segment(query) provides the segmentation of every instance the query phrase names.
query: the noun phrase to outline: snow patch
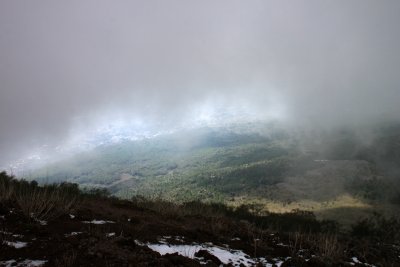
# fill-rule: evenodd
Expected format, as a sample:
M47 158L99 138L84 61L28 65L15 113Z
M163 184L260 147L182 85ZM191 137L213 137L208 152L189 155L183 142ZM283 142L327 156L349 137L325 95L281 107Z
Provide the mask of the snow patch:
M355 257L352 257L353 264L354 263L359 264L370 267L376 267L376 266L372 264L364 263L357 259L359 258Z
M165 239L170 239L174 237L168 236L163 236L161 239L163 240L162 244L158 244L144 243L138 240L135 240L135 244L142 246L146 246L162 255L171 254L177 253L182 256L197 260L202 264L206 264L203 258L196 257L195 254L200 250L205 250L216 257L224 264L229 264L236 267L241 266L255 266L256 264L260 264L266 267L273 267L277 266L279 267L287 260L291 257L287 257L283 259L277 258L272 259L272 263L269 263L266 258L262 257L256 258L252 258L241 250L237 250L226 248L221 247L214 245L210 242L199 244L194 243L190 245L172 245L165 242Z
M182 256L190 258L200 260L194 255L200 250L207 250L211 254L218 258L223 264L230 264L233 266L254 266L258 262L262 263L265 266L271 267L274 265L269 263L263 258L257 259L252 259L250 256L239 250L234 250L220 247L216 246L212 246L204 244L182 245L158 244L149 244L148 242L147 246L151 249L163 255L177 253ZM282 261L277 261L275 264L279 266L284 262ZM138 244L143 244L139 242L135 242Z
M268 263L268 262L265 258L261 257L262 258L258 258L259 264L260 262L263 266L268 267L281 267L281 265L285 262L281 260L276 258L273 259L274 263ZM287 257L286 260L290 258L291 257Z
M47 221L42 220L38 220L38 221L42 226L47 225Z
M72 232L69 234L65 234L65 237L75 236L76 235L84 233L82 232Z
M16 242L8 241L4 241L5 244L11 247L13 247L17 249L19 249L27 246L28 243L27 242L15 241Z
M14 234L10 232L4 231L0 231L0 234L6 235L10 235L15 238L21 238L25 235L19 234Z
M217 257L222 263L227 264L231 263L235 266L239 266L242 264L246 266L253 266L256 262L249 257L248 255L241 251L237 250L238 251L224 249L217 247L211 247L207 249L210 253Z
M33 260L27 259L23 261L19 262L16 262L18 261L11 259L13 260L4 261L0 261L0 265L2 266L9 267L39 267L43 265L48 261L46 260Z
M25 235L17 234L13 234L12 237L17 238L23 238L24 236Z
M36 219L35 213L30 213L30 217L36 222L37 222L41 225L47 225L47 221L38 219L37 217Z
M146 244L138 240L134 240L135 244L141 246L146 246Z
M110 223L116 223L112 221L98 220L93 220L91 221L83 221L83 223L92 224L96 224L98 225Z
M179 245L159 244L147 244L148 247L154 251L158 252L162 255L177 253L183 256L194 259L194 254L202 248L201 246L197 245Z
M44 226L48 224L47 221L43 220L36 219L34 220L40 224L40 225Z

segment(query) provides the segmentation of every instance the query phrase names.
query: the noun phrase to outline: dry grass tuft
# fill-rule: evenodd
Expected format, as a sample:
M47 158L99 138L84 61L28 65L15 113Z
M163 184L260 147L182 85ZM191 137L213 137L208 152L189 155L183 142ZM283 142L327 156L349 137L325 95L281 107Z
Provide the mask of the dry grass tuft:
M305 249L309 250L323 258L328 259L333 259L337 260L343 257L344 255L345 248L343 243L338 241L338 238L336 234L326 233L311 233L295 232L289 236L289 250L292 256L296 256L299 252Z
M74 266L77 256L77 252L74 250L71 251L66 253L61 256L63 257L56 259L55 263L57 267L69 267Z
M69 213L72 208L76 205L80 197L80 192L77 185L65 183L58 185L50 185L40 186L34 181L30 182L23 180L18 180L13 177L8 175L4 172L0 172L0 204L5 206L17 204L25 216L33 219L37 221L46 221L55 219L60 216Z
M55 219L65 214L69 213L72 208L74 207L78 200L78 196L75 196L66 191L61 187L55 187L51 186L42 188L40 187L31 188L27 187L19 190L15 197L18 204L25 215L34 219L35 220L44 220L46 221Z
M13 176L8 176L5 172L1 172L0 175L0 204L5 203L11 200L14 193L14 187L12 183Z

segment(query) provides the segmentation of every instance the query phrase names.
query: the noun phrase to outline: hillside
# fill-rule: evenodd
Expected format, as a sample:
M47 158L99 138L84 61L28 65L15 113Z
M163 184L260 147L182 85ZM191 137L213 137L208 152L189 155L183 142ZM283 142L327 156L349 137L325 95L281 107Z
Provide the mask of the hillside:
M399 244L400 222L394 219L388 220L378 216L353 225L350 231L342 231L333 221L317 221L312 213L296 211L282 214L267 213L257 216L250 212L251 207L243 206L233 209L220 204L204 204L200 202L190 202L179 205L161 200L149 200L136 198L129 201L106 197L100 191L80 192L74 184L39 187L34 183L15 180L4 173L0 173L0 213L1 233L0 266L198 266L376 266L397 266L400 262L400 248Z
M234 206L257 203L260 210L280 212L295 209L313 211L320 218L340 220L344 224L353 223L360 217L371 215L375 210L390 215L398 213L399 182L398 178L400 157L395 149L400 132L398 127L380 126L375 129L374 136L367 145L355 132L346 129L336 132L313 134L285 130L275 125L246 124L230 128L213 128L193 129L143 140L129 141L98 147L94 150L79 154L70 159L51 164L30 174L27 178L36 180L42 183L66 181L79 184L81 188L103 188L120 198L129 199L133 196L144 196L148 198L159 198L175 202L183 202L201 200L207 202L219 202ZM341 216L339 212L344 212L347 216Z

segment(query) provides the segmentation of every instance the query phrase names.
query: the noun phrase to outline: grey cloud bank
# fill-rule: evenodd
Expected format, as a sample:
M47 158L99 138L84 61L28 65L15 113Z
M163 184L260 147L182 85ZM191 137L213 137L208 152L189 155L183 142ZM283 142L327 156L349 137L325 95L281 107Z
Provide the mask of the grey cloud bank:
M245 105L252 108L259 115L269 118L277 106L281 113L277 116L290 122L324 125L356 124L382 119L399 119L400 109L400 52L400 1L394 1L41 1L19 1L5 0L0 2L0 150L3 154L21 151L26 147L50 142L58 143L69 134L77 118L91 118L108 110L115 110L124 117L138 117L154 121L161 120L174 123L185 118L191 109L210 103L214 103L231 107Z

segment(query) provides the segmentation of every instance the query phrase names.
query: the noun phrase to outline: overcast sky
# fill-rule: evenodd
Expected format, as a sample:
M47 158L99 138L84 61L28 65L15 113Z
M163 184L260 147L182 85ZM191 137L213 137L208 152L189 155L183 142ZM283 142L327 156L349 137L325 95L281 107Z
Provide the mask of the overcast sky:
M267 118L274 112L276 116L295 122L304 121L321 124L357 123L369 120L400 118L400 1L369 0L351 1L269 1L265 0L255 1L214 0L206 1L169 0L151 1L105 1L97 0L33 1L1 0L0 5L0 149L2 155L42 142L61 140L67 136L78 118L112 117L104 114L113 111L123 116L175 122L180 120L194 108L208 103L233 107L246 105Z

